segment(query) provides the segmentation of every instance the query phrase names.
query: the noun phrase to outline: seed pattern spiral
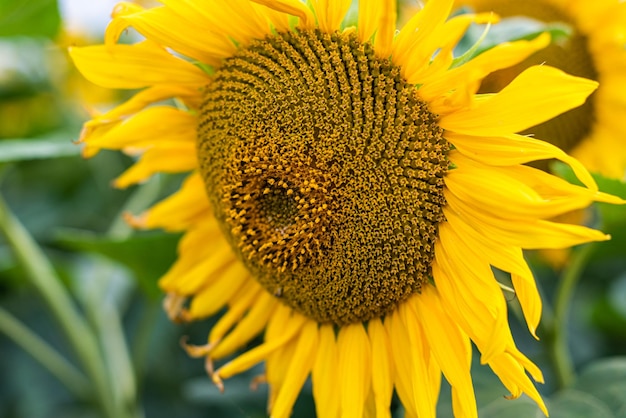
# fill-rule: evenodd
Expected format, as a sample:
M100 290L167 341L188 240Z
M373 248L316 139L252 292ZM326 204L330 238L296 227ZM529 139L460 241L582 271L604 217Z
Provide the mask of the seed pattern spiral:
M234 250L260 284L292 308L321 323L348 324L384 315L430 280L438 224L444 220L444 176L449 167L447 156L450 147L437 123L437 115L431 113L414 86L407 84L390 60L377 58L370 44L359 42L354 34L303 30L275 34L253 42L224 61L207 87L199 117L198 140L199 165L212 208Z

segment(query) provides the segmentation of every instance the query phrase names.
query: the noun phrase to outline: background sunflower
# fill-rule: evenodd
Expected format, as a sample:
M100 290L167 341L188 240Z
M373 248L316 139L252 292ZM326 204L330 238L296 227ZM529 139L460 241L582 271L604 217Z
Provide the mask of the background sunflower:
M46 262L37 251L24 252L23 241L5 240L0 248L2 352L0 367L9 378L0 383L0 415L10 417L88 416L103 408L86 389L90 382L80 379L80 373L94 376L93 363L106 364L104 382L111 387L111 404L123 412L115 416L265 416L265 385L250 393L249 383L262 369L228 380L227 393L221 396L201 370L201 362L190 360L173 342L183 335L200 342L212 326L211 322L175 327L161 314L155 280L173 260L176 237L157 233L137 233L124 226L120 214L126 211L137 212L178 188L181 178L160 176L127 192L109 189L109 180L133 162L128 158L104 151L97 159L82 160L67 140L78 138L78 122L85 117L84 113L76 115L74 104L64 110L75 123L62 123L71 134L61 133L61 141L53 140L59 132L46 132L42 142L32 138L8 138L0 150L4 171L2 192L11 207L45 251L60 277L54 279L63 286L43 285L30 279L40 274ZM622 406L621 388L624 384L623 359L624 351L624 283L623 240L598 245L583 263L585 274L573 300L566 293L552 288L551 271L535 260L532 265L549 301L555 293L573 303L570 344L579 379L561 391L551 369L549 331L563 328L563 317L553 325L547 315L545 329L539 329L540 343L530 339L524 325L512 314L511 322L517 343L545 371L547 384L538 388L547 400L552 416L572 416L573 411L585 410L591 416ZM506 391L488 370L475 364L473 375L480 416L529 416L537 407L523 399L513 403L502 398ZM40 295L51 295L51 288L59 291L52 299L72 307L77 300L82 312L72 314L84 319L89 335L94 335L100 348L91 363L83 362L72 339L63 337L63 328L49 318L53 312L56 316L62 307L56 304L56 311L41 303ZM296 405L295 416L314 416L310 389L307 384ZM600 219L619 230L624 223L610 208L598 206ZM440 417L451 416L451 396L444 386L437 409ZM604 190L623 193L621 184L596 178ZM79 375L74 366L66 367L46 347L79 365ZM15 25L20 28L42 27L31 14L27 23ZM5 232L16 220L8 219L3 205L2 228ZM392 402L392 416L402 416L402 408L396 398ZM46 344L37 344L28 329L43 337ZM509 309L515 314L518 301L511 295ZM46 156L49 160L36 160L34 156ZM26 264L18 255L26 255Z
M616 1L589 2L549 0L518 2L503 0L469 0L456 3L480 11L492 10L504 18L503 25L513 25L523 32L539 25L547 25L556 30L550 46L534 54L522 63L493 73L482 82L481 91L488 92L498 91L518 73L529 66L544 63L558 67L569 73L600 81L600 88L580 107L569 111L551 120L528 129L527 133L555 144L575 156L590 170L614 178L623 180L626 167L626 148L622 118L626 110L623 92L626 53L621 33L626 25L626 7L622 2ZM570 258L569 250L544 250L540 253L557 269L562 268ZM559 217L561 221L582 224L589 222L592 215L585 211L574 211ZM545 170L549 170L550 160L533 164ZM566 36L557 35L560 30L567 32Z
M587 101L584 105L537 126L529 128L528 132L557 145L577 158L591 170L618 179L624 179L626 166L626 132L622 121L626 112L626 100L624 95L626 55L622 30L626 25L626 4L616 0L604 0L595 2L558 0L535 0L522 2L505 0L459 0L456 5L469 7L478 11L493 11L504 18L517 19L520 26L527 25L532 21L555 25L563 25L563 29L571 33L567 36L553 40L552 44L516 66L501 70L488 77L480 89L485 92L499 91L518 73L529 66L543 63L557 67L569 73L600 81L600 87Z

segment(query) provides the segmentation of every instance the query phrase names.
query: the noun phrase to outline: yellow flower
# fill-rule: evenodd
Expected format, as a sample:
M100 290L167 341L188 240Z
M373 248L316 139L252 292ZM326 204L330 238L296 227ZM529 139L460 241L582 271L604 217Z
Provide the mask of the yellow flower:
M578 105L596 88L596 82L569 76L549 66L530 67L497 95L475 95L483 76L513 64L548 44L548 37L501 45L463 64L454 60L451 52L471 22L486 22L491 15L465 15L448 20L453 0L432 0L397 33L395 1L364 0L359 3L357 27L341 27L351 1L315 0L308 6L297 0L163 0L164 6L145 10L131 3L118 4L106 33L106 44L70 50L76 64L89 80L111 88L143 89L126 103L86 123L83 134L86 157L105 147L139 154L138 162L116 180L117 187L126 187L159 172L191 172L179 191L131 222L140 227L187 231L179 246L179 259L159 283L167 293L166 308L173 320L199 320L226 309L203 345L186 347L193 356L204 356L212 380L223 389L223 380L264 361L270 390L269 409L273 417L287 417L309 374L319 417L374 415L387 418L394 388L410 417L434 417L442 373L451 385L456 416L477 417L470 368L472 341L480 351L482 363L491 366L514 398L526 393L546 412L545 404L527 374L542 382L542 372L516 348L508 326L506 300L490 266L509 271L530 331L534 336L541 314L541 303L532 274L521 253L524 248L558 248L607 238L604 234L584 227L550 222L545 219L597 201L620 202L598 191L591 177L579 162L548 143L514 134ZM569 164L587 187L573 186L545 172L522 165L530 160L556 158ZM233 354L264 331L264 342L216 369L214 362ZM115 43L119 36L130 25L147 38L132 46Z
M598 81L600 86L584 105L542 124L528 129L538 138L544 139L558 146L578 159L590 170L599 172L606 176L622 179L626 174L626 125L622 122L626 117L626 3L618 0L589 1L585 0L458 0L459 4L468 5L479 11L493 11L503 17L521 16L548 23L564 23L572 29L572 35L568 40L558 41L536 53L520 64L509 69L499 71L487 78L481 92L497 91L507 85L516 75L529 66L544 63L558 68L570 74Z

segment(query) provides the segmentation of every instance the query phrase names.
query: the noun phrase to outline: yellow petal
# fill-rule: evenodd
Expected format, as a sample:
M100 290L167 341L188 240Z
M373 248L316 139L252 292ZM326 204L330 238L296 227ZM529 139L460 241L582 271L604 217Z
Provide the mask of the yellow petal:
M227 245L217 251L212 253L205 259L183 274L176 278L176 292L181 295L189 296L195 293L201 288L213 283L221 278L221 274L228 268L233 265L232 270L240 276L246 277L245 272L235 266L241 263L236 263L234 257L229 253L230 249ZM241 281L238 277L236 281Z
M420 85L432 78L439 78L446 74L446 70L452 65L454 58L454 51L459 41L465 33L469 25L474 22L484 23L498 20L491 14L465 14L451 19L433 29L432 35L422 39L412 47L411 52L406 58L402 67L402 73L409 83Z
M298 0L250 0L259 4L280 12L295 16L301 20L300 25L304 28L310 29L314 27L315 23L315 18L311 10L303 3Z
M358 5L358 17L357 32L359 40L364 43L369 41L376 31L377 31L379 22L382 17L382 14L384 10L384 4L379 0L359 0Z
M332 33L340 29L340 26L351 4L351 0L313 0L313 5L317 15L318 25L323 32Z
M413 381L410 374L413 369L412 358L407 352L410 348L410 342L405 328L402 323L397 309L384 318L384 325L389 337L392 358L396 372L394 382L397 393L406 411L406 417L418 417L413 390Z
M507 352L530 374L533 379L539 383L544 383L543 375L539 368L533 363L523 354L515 347L510 347Z
M408 305L415 308L415 319L424 318L422 324L424 332L434 355L446 378L456 392L459 400L460 413L454 415L471 418L477 416L477 409L470 371L471 361L471 349L468 338L461 332L455 322L450 319L441 303L437 292L433 286L425 286L419 296L414 299L414 303Z
M435 51L418 51L420 57L416 57L414 48L427 39L447 20L453 5L453 0L441 0L439 1L430 1L426 3L423 9L411 18L396 37L393 43L393 62L401 67L405 65L408 61L409 57L418 61L422 61L422 56L428 55L429 60Z
M163 85L151 87L137 93L126 102L102 114L96 116L84 124L79 141L85 144L82 155L86 158L92 157L103 148L108 148L107 143L111 138L110 134L113 129L118 127L126 118L130 119L134 114L138 113L151 104L173 98L180 100L188 107L196 110L200 104L202 96L200 89L191 87ZM132 139L128 137L124 139L122 134L118 148L132 143ZM165 112L183 112L171 108ZM153 115L158 122L160 116L168 116L170 115ZM153 127L153 121L146 121ZM165 106L155 106L155 108L162 108ZM190 128L196 122L191 122ZM139 132L145 132L141 128ZM142 118L148 116L143 114ZM190 123L188 118L186 124ZM100 146L94 145L100 143Z
M126 29L126 26L131 26L147 38L161 45L169 47L186 56L211 65L218 65L223 58L233 55L236 50L235 45L225 36L221 33L217 33L186 19L172 12L168 7L157 7L142 11L138 11L118 4L113 14L113 19L107 30L105 40L108 45L116 42L122 30ZM202 38L196 35L202 33Z
M537 403L546 416L548 415L547 409L540 395L530 380L526 375L524 368L508 353L504 353L492 359L489 364L492 369L515 398L520 396L522 392L526 393L532 399Z
M214 273L219 276L203 289L196 292L191 302L188 314L190 320L195 320L212 316L225 306L230 300L234 298L242 286L245 282L252 279L247 271L241 263L235 262L225 270Z
M512 282L518 299L522 308L523 313L530 332L537 340L536 330L541 318L542 310L542 305L541 298L538 291L536 283L532 275L525 275L511 274Z
M263 330L272 316L281 311L280 306L275 298L264 291L248 313L224 339L220 341L211 353L211 357L217 359L222 358L232 353L246 344ZM261 350L265 355L269 352L274 350L293 336L297 331L297 325L302 323L297 321L285 321L293 324L292 334L285 335L290 338L272 340L271 344L265 343L265 349ZM268 351L262 351L268 349L268 347L273 347ZM256 355L251 354L250 359ZM249 364L249 367L256 363Z
M159 142L182 142L194 144L197 136L196 130L197 118L188 112L182 111L169 106L152 106L138 113L111 128L101 135L93 136L85 136L83 140L90 147L113 149L121 149L127 147L147 147Z
M389 338L381 320L377 317L369 321L367 330L372 350L372 388L375 400L375 409L377 418L391 418L390 407L393 390L394 372Z
M451 105L454 109L455 98L447 97L447 93L457 90L454 94L461 97L475 94L480 85L480 81L493 71L512 66L522 61L536 51L545 47L550 43L550 37L547 33L529 41L518 41L499 44L462 65L446 72L433 74L431 78L421 77L412 80L421 84L420 91L421 96L430 103L432 112L440 114L447 114L446 108Z
M581 105L586 99L598 86L597 82L577 77L570 76L559 70L548 66L533 66L524 71L499 93L492 95L488 95L476 101L475 106L469 109L463 109L441 117L439 125L446 130L472 135L497 136L518 132L545 121L566 111Z
M459 167L448 172L445 179L447 189L461 200L478 210L515 221L516 220L522 221L536 219L551 218L569 211L586 207L593 201L586 189L582 189L583 193L565 195L558 198L545 198L528 185L510 176L506 176L506 172L487 169L468 168Z
M98 115L92 120L85 123L85 126L90 127L100 124L121 120L126 117L134 114L151 104L173 98L180 99L189 107L197 108L202 100L202 93L200 89L186 86L168 85L161 85L148 88L137 93L124 103L102 114Z
M421 295L417 295L404 302L398 307L400 322L408 336L410 344L402 349L402 355L411 358L410 364L413 368L408 370L412 383L413 397L417 414L421 418L435 418L436 414L435 409L440 388L438 385L433 385L431 367L433 367L430 360L431 356L430 348L422 327L421 320L414 317L409 311L408 303L414 303L413 299Z
M340 327L338 338L339 361L338 368L339 385L341 393L341 414L345 417L359 417L363 416L364 406L370 389L371 381L371 349L366 331L361 323L357 323Z
M384 59L388 58L392 53L393 42L396 29L397 9L396 0L379 0L381 4L380 7L380 12L377 17L377 29L374 41L374 50L377 57Z
M155 205L146 212L138 217L131 218L130 222L134 227L154 229L155 228L162 228L168 231L179 231L187 229L201 219L212 216L210 206L204 188L204 183L199 173L195 172L186 178L178 191Z
M483 363L493 356L504 351L510 342L508 338L507 310L503 295L493 276L490 266L480 253L480 248L473 249L466 246L463 241L458 239L456 232L446 224L442 224L440 228L440 239L435 248L436 261L433 265L433 277L442 299L450 315L466 334L470 336L482 353L481 359Z
M458 218L453 212L447 212L447 220L451 227L450 229L456 232L457 239L466 243L469 248L479 248L490 265L512 274L514 286L524 314L530 332L536 339L536 329L541 317L541 299L538 293L534 278L520 248L501 244L495 245L493 241L477 232Z
M318 334L317 323L313 321L308 321L304 326L301 331L294 354L292 358L281 389L271 411L272 417L281 418L288 418L291 414L291 410L308 375L313 365L316 352L318 348Z
M158 144L144 152L139 161L114 181L114 186L118 188L124 188L145 180L154 174L159 172L168 173L176 173L190 171L197 167L196 146L192 143L183 142L181 143L172 143Z
M542 170L523 165L502 168L497 168L497 170L504 170L511 176L521 180L530 185L542 195L548 198L560 198L566 195L588 196L594 201L615 204L625 204L626 201L616 196L597 191L597 187L595 182L587 189L570 183L556 176Z
M268 355L265 361L265 379L268 386L268 393L267 407L268 415L273 415L271 414L279 394L282 390L285 383L290 366L298 344L298 339L293 339ZM265 338L269 340L278 337L266 331Z
M476 230L488 236L496 237L501 242L527 249L554 248L563 248L594 241L604 241L611 238L601 232L577 225L571 225L561 224L540 219L529 219L524 222L517 222L485 214L481 208L476 208L462 201L453 194L446 191L444 193L449 207L457 213L467 224L472 224Z
M470 248L480 248L479 252L483 254L485 259L488 263L502 270L513 273L523 275L530 271L528 265L524 259L523 254L520 248L512 246L495 245L491 237L481 234L466 223L453 211L446 211L446 220L449 226L445 226L446 234L450 231L453 235L450 239L460 238L465 245Z
M409 84L421 84L433 77L444 76L444 71L448 69L453 62L454 56L453 52L461 38L462 38L470 24L475 23L497 22L497 18L491 13L483 14L465 14L452 18L439 27L429 38L424 40L412 50L411 55L406 59L402 69L402 73ZM434 58L430 52L439 50Z
M289 15L256 3L251 2L252 8L256 10L258 14L266 16L270 23L273 27L276 32L285 32L291 30L289 19Z
M182 22L187 21L207 32L221 35L226 39L234 39L240 44L246 44L253 39L262 39L271 32L265 18L257 13L248 0L230 0L226 2L221 0L205 0L201 2L194 0L161 0L169 9L183 18ZM196 33L192 37L198 41L206 39ZM217 35L209 35L207 42Z
M116 4L111 15L112 19L107 26L104 38L105 44L110 45L114 44L118 41L120 36L126 31L129 25L124 19L117 19L117 17L127 15L136 14L144 11L145 9L143 6L130 2L123 1Z
M297 314L291 314L291 309L278 304L276 308L270 325L280 319L280 323L284 330L280 337L272 340L266 341L262 344L248 351L229 362L215 372L213 379L216 384L221 385L221 380L242 372L259 363L265 359L267 355L285 344L299 334L308 319L301 315Z
M229 246L222 234L216 219L212 217L208 217L197 224L185 234L179 243L177 252L179 257L174 264L168 271L159 281L159 286L166 292L176 292L178 279L192 270L201 262L213 253L218 251L222 248L228 248Z
M525 136L513 134L500 137L470 136L451 132L447 132L446 137L455 147L462 154L484 164L497 166L525 164L532 161L548 159L557 159L569 165L577 176L588 188L596 190L595 182L585 167L576 159L568 155L557 147L547 142Z
M166 51L150 42L144 42L133 45L113 45L109 46L101 45L82 47L73 47L69 49L70 55L79 71L90 81L98 85L109 88L134 89L157 85L173 85L202 87L209 82L208 75L192 64L170 54Z
M214 346L218 344L223 338L243 316L245 312L249 310L260 298L265 291L254 280L250 280L244 284L237 297L230 301L228 310L219 318L217 322L210 331L208 341L209 345Z
M339 417L339 407L340 392L341 388L337 386L338 376L337 366L339 358L337 344L333 325L325 324L327 325L320 325L319 334L319 347L312 372L313 394L315 400L317 415L331 418L335 418Z

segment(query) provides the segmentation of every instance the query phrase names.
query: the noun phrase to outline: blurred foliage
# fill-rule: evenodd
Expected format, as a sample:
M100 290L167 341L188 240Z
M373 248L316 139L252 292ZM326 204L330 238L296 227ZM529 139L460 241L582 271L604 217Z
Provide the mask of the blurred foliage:
M57 34L61 25L61 20L58 7L56 0L0 0L0 36L21 36L54 38Z
M162 296L155 283L155 279L163 275L176 259L176 247L180 236L171 234L160 233L140 234L125 238L100 237L87 231L76 231L64 230L57 235L57 241L60 245L73 250L100 254L127 267L132 273L146 295L157 300Z
M64 44L86 42L63 32L55 0L0 0L0 191L15 214L42 247L76 306L98 338L104 361L116 384L116 394L134 404L133 416L160 417L265 417L267 387L250 390L251 379L263 372L262 366L226 381L226 393L221 395L204 373L203 361L189 358L178 343L184 335L194 344L203 344L214 320L182 325L171 324L161 309L157 279L177 257L175 249L179 236L160 232L136 233L119 220L125 211L138 213L176 188L180 178L160 178L129 190L114 190L109 183L133 161L120 153L104 152L89 161L80 158L80 147L73 142L79 137L80 125L88 116L84 103L94 107L109 105L120 98L117 92L106 92L86 83L67 62ZM546 329L539 329L540 341L534 341L519 318L519 307L514 297L510 302L512 331L522 351L538 363L546 376L546 384L539 386L553 417L626 417L626 243L626 218L623 207L598 204L592 210L592 222L613 235L613 241L597 244L571 303L567 342L579 375L570 387L558 388L547 346ZM58 378L0 332L0 418L100 417L98 406L91 398L79 398L60 383ZM23 323L74 367L79 366L74 352L13 253L0 236L0 307ZM503 398L508 392L488 368L480 365L475 352L473 370L475 389L481 417L527 417L542 416L535 404L525 397L513 402ZM488 32L475 54L503 40L533 37L544 31L566 37L567 27L537 26L536 22L511 22ZM546 304L545 323L549 319L561 272L551 266L537 253L528 253ZM309 381L298 400L294 417L315 417ZM626 184L595 175L601 189L626 198ZM444 383L438 407L439 417L452 417L450 390ZM473 26L459 48L469 50L484 33L484 26ZM567 166L555 164L555 171L570 181L576 181ZM393 417L404 416L399 402L395 398L392 405Z
M61 20L56 0L0 0L0 55L2 63L0 67L0 138L29 136L47 131L60 126L63 118L58 105L59 97L54 94L54 87L50 80L49 61L47 61L49 41L55 39L61 29Z

